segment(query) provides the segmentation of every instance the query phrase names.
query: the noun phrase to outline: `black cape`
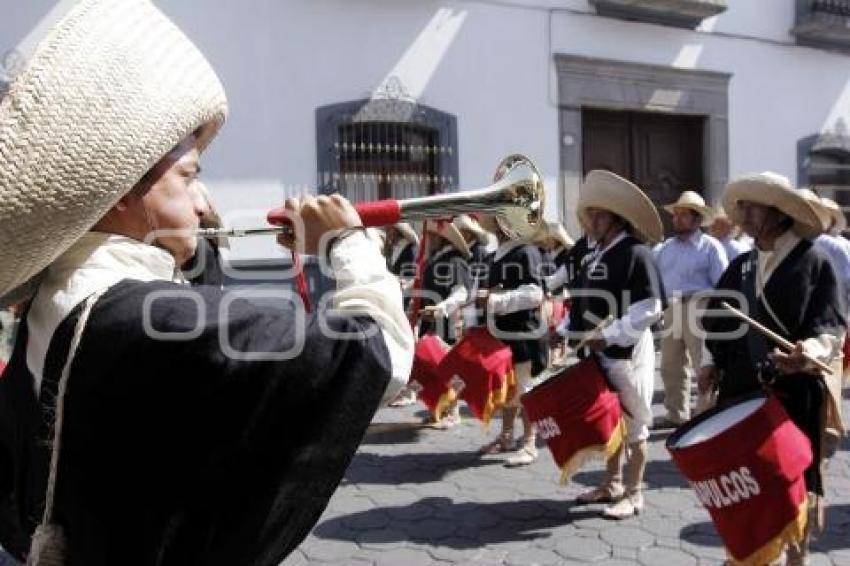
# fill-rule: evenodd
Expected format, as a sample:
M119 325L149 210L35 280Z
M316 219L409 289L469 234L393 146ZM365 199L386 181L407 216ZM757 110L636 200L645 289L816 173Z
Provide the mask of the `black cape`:
M221 257L218 244L215 240L206 238L198 238L196 250L195 254L181 268L188 281L193 285L208 285L221 288L225 282L225 276L221 264Z
M593 269L589 269L591 255L587 252L576 256L582 264L574 281L569 286L573 292L569 323L570 341L575 343L581 340L603 320L610 315L617 319L624 316L632 304L651 298L661 300L662 308L666 308L666 296L660 275L649 248L633 236L628 235L602 255ZM634 346L625 347L610 345L603 352L608 358L627 359L631 358Z
M433 259L429 259L424 266L421 287L422 297L420 308L434 305L448 298L453 288L458 285L464 286L468 293L472 286L469 274L469 265L461 253L454 249L444 253ZM438 321L421 321L419 329L420 336L430 333L438 334L446 343L454 343L458 338L456 329L451 318Z
M390 272L399 277L414 277L416 273L416 257L418 250L418 246L412 242L408 242L399 254L395 261L391 263L392 259L392 248L389 249L389 253L387 257L387 266Z
M69 376L55 514L67 533L71 566L140 565L277 565L304 539L327 505L378 406L391 375L389 355L377 325L368 317L342 318L327 315L325 322L332 331L356 333L354 340L334 340L322 334L316 314L309 315L300 330L305 344L300 355L285 361L245 361L226 356L219 342L224 333L235 351L284 352L297 342L299 333L294 311L262 309L241 299L231 303L225 318L225 294L208 286L195 289L198 302L183 298L159 298L150 306L150 327L161 332L189 332L197 327L198 336L184 341L155 340L143 328L143 303L152 291L186 292L188 288L162 282L144 283L126 280L109 290L94 306ZM25 363L26 320L8 370L0 381L0 544L19 559L27 552L30 536L42 513L50 452L45 443L52 420L55 391L76 321L82 309L78 307L60 326L50 343L39 400L33 393L33 379Z
M506 314L493 316L493 325L496 336L512 349L514 363L531 361L532 365L532 375L537 375L545 369L547 363L548 351L547 337L548 329L543 320L540 307ZM492 290L500 289L509 291L518 289L521 285L536 285L545 293L546 287L542 277L542 259L538 247L529 244L514 246L497 260L495 254L490 256L491 261L489 270L488 287Z
M807 374L779 375L766 356L776 346L751 327L744 335L736 339L724 339L720 333L729 333L742 326L737 319L724 313L720 304L724 300L791 342L826 334L841 336L845 327L845 308L836 277L827 257L807 240L802 240L776 268L764 288L764 294L778 321L770 314L761 298L756 299L755 278L757 266L757 250L745 252L734 259L723 274L716 288L717 296L709 301L703 325L708 335L706 345L713 357L720 378L718 404L727 406L739 398L762 389L762 380L774 381L772 388L793 421L810 439L815 457L814 463L806 473L807 488L811 491L822 494L822 482L819 474L821 413L826 394L823 381ZM747 302L742 305L741 295L731 295L729 291L741 293Z

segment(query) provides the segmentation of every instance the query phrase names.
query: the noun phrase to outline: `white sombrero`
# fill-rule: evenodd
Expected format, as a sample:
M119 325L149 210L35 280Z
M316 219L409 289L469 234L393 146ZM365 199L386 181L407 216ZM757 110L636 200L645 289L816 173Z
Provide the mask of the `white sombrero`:
M486 245L490 240L490 233L482 227L477 220L466 214L461 214L453 219L454 226L460 230L467 230L471 232L479 242Z
M830 198L822 197L821 200L822 205L830 212L833 224L831 228L832 231L841 232L847 229L847 220L845 215L839 204Z
M427 227L429 233L435 234L447 240L454 248L458 250L466 260L471 256L470 248L460 232L452 223L443 221L429 221Z
M417 246L419 245L419 237L416 232L409 223L401 222L392 226L402 235L403 238Z
M798 191L811 206L815 212L820 222L821 232L827 232L832 223L832 216L829 210L823 204L819 196L810 189L806 188L802 188Z
M7 303L24 297L32 286L33 278L83 235L167 153L196 130L201 151L208 146L226 118L227 104L223 87L207 60L185 35L148 0L81 0L45 37L0 104L0 301Z
M803 196L799 191L794 188L786 177L772 172L764 172L755 174L749 174L736 178L727 185L722 199L724 208L732 221L737 224L742 224L743 219L739 203L743 201L748 201L767 206L774 207L795 221L794 230L798 235L809 238L816 236L822 232L821 225L821 220L813 207Z
M573 247L576 242L570 237L561 223L556 221L545 221L541 226L535 239L535 243L544 244L549 240L553 240L559 244L564 248L568 249Z
M714 210L709 206L707 206L702 196L694 191L687 190L681 193L677 201L673 203L663 206L666 211L673 214L676 209L685 209L690 210L700 215L703 220L702 225L705 226L712 222L714 215Z
M593 170L588 173L579 195L577 211L581 223L586 226L586 208L600 208L616 214L626 220L633 228L637 237L650 244L655 244L663 239L663 226L655 205L637 185L611 172L603 170Z

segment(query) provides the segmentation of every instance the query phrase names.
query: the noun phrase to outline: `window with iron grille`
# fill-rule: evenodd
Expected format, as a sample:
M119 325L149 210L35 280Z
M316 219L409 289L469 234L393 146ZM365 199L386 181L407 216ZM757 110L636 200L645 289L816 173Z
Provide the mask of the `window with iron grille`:
M322 193L338 192L354 202L387 198L407 198L447 192L458 189L456 120L454 116L409 101L377 99L356 101L324 107L317 110L317 130L318 184Z

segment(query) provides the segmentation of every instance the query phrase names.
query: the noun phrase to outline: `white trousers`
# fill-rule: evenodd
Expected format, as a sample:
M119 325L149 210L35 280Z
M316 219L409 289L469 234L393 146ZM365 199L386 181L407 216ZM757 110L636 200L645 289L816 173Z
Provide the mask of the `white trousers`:
M651 332L648 328L641 335L634 348L631 359L615 359L600 355L600 361L609 379L616 390L625 413L625 422L627 430L627 440L629 444L645 440L649 437L649 429L653 420L651 408L654 385L655 361L655 351Z

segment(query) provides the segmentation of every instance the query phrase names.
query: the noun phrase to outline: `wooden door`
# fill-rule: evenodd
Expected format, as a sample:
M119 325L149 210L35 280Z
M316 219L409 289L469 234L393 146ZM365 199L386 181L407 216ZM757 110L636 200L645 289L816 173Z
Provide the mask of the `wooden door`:
M621 175L636 183L645 192L658 208L666 233L670 232L669 215L662 209L663 205L674 202L684 190L692 190L704 194L703 155L703 136L704 118L663 114L585 109L582 114L583 122L583 163L584 173L594 169L606 169Z

